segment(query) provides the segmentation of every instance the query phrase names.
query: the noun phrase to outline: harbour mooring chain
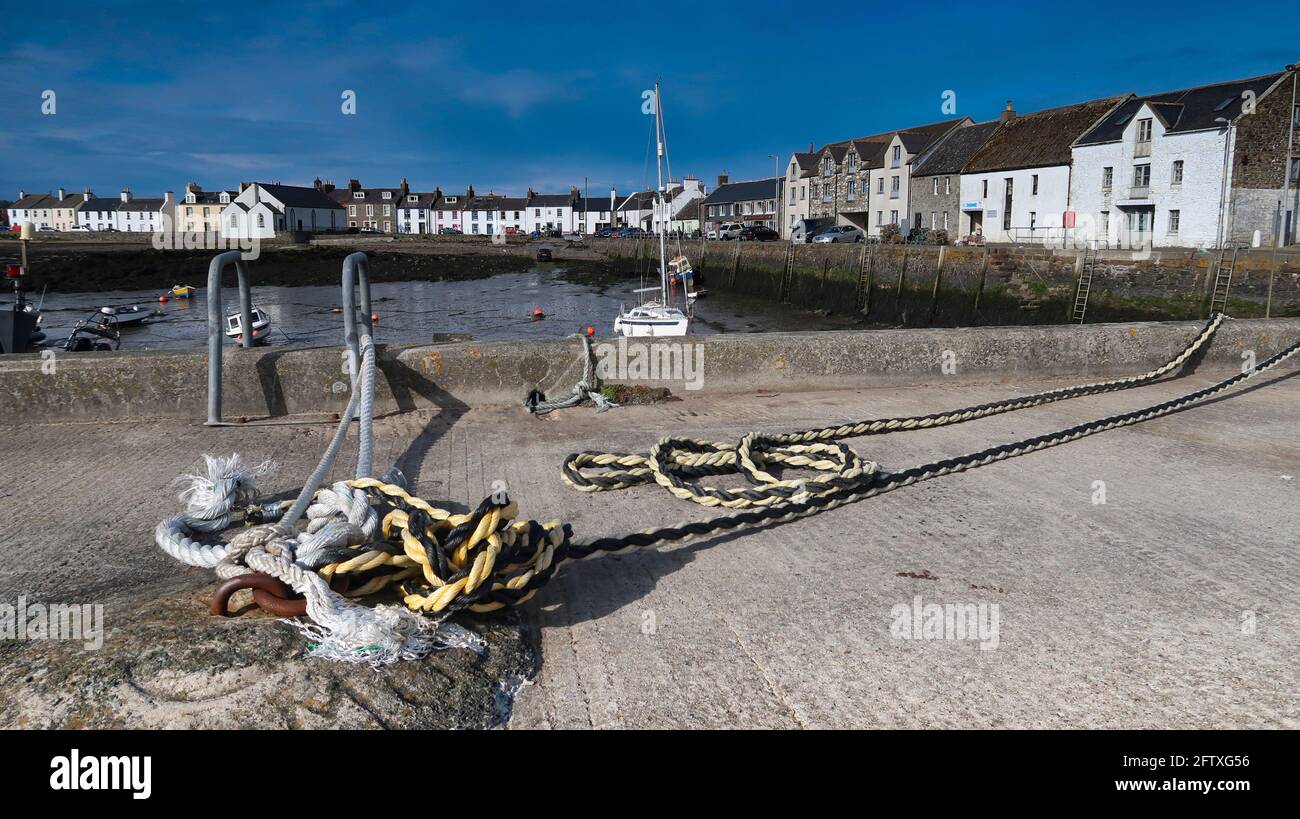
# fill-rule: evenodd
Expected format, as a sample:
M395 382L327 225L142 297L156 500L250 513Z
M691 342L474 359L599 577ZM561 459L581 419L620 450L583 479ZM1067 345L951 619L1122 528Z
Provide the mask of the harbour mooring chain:
M798 519L923 481L1063 444L1086 436L1168 415L1206 400L1276 367L1300 351L1300 340L1251 369L1197 391L1149 407L1085 422L1065 429L889 473L840 442L847 438L945 426L1062 400L1145 385L1179 369L1204 348L1226 317L1217 313L1180 353L1149 373L1018 397L930 415L879 419L782 434L751 433L734 444L665 437L646 454L581 452L568 456L561 469L564 480L582 492L599 492L657 483L678 498L730 511L727 515L613 537L576 541L568 523L517 520L517 505L502 492L484 499L473 511L459 515L408 493L399 472L371 478L374 349L364 338L360 385L323 460L295 503L251 505L245 519L261 523L244 529L223 545L197 542L233 522L235 506L255 499L255 475L239 466L238 458L208 460L208 477L188 476L188 513L162 522L155 536L162 548L185 563L213 567L226 579L252 571L268 574L304 597L306 615L315 625L299 625L313 639L313 653L331 658L377 664L421 656L436 647L473 644L473 635L451 625L446 618L459 610L485 612L526 603L566 562ZM316 491L333 463L356 405L360 405L361 450L356 478ZM394 587L405 606L360 607L350 600ZM265 603L285 612L282 586L250 582ZM736 489L705 485L701 478L740 474L751 485ZM788 480L771 474L776 469L810 470L811 476ZM311 521L304 533L294 527L304 510Z

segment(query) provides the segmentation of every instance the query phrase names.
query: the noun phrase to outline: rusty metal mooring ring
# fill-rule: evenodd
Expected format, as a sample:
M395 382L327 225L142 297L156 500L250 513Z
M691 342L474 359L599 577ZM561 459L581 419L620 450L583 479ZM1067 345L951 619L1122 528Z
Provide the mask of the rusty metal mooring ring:
M237 591L243 589L252 589L253 599L257 606L267 613L281 617L297 617L306 615L307 600L296 595L294 591L280 580L264 573L252 572L229 579L218 586L213 595L210 606L210 613L214 616L232 616L227 609L230 597ZM346 577L338 576L330 583L331 589L344 594L350 585Z

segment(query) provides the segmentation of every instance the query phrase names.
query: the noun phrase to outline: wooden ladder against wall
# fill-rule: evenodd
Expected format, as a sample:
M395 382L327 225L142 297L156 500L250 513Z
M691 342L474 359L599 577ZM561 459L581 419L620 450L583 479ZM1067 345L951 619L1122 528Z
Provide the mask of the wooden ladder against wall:
M1232 253L1231 257L1227 256L1228 247L1224 247L1221 252L1216 272L1216 276L1211 296L1210 311L1211 316L1219 312L1225 312L1230 288L1238 258L1239 246L1235 245L1231 247Z
M1071 318L1074 323L1084 323L1089 296L1098 253L1095 246L1085 247L1081 269L1077 285Z
M870 244L863 241L859 263L859 275L857 285L855 310L860 313L867 307L869 298L870 278L869 252Z
M786 254L779 287L778 300L781 304L787 302L790 294L793 275L794 259L794 243L787 245Z

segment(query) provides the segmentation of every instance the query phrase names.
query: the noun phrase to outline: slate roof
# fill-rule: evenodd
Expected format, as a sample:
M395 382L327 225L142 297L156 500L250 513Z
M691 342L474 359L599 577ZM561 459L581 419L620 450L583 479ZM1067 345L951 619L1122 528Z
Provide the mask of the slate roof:
M796 152L794 155L795 160L802 172L811 173L816 171L818 162L818 154L814 152Z
M165 200L162 198L133 198L131 201L123 203L119 202L117 210L123 212L132 212L155 211L159 210L163 205Z
M409 209L428 209L432 206L436 199L436 194L429 192L422 193L418 192L410 192L405 196L402 197L394 203L400 208ZM410 197L415 197L415 202L410 201Z
M961 118L956 120L944 121L916 127L903 130L899 132L899 138L907 152L914 155L922 152L934 142L963 121Z
M47 200L57 201L49 193L44 194L29 194L15 202L10 207L17 209L26 209L50 207Z
M1164 125L1167 133L1177 133L1218 128L1222 125L1213 121L1220 117L1235 120L1242 115L1245 103L1244 92L1251 91L1258 101L1284 74L1276 73L1263 76L1214 84L1130 99L1121 105L1101 122L1078 139L1075 145L1093 145L1122 140L1124 130L1143 104L1147 102Z
M1068 165L1072 162L1071 147L1075 140L1092 128L1117 105L1126 100L1131 95L1121 95L1025 114L1003 123L969 161L962 172L977 173L1013 169Z
M1000 123L995 120L962 128L958 128L913 166L912 176L926 176L960 174L967 163L987 141L997 129Z
M776 198L776 178L767 178L765 179L729 183L720 186L702 200L702 204L708 205L771 199Z
M673 220L695 220L700 219L702 199L693 199L683 205L672 217Z
M258 183L262 189L288 207L303 208L332 209L342 209L340 203L323 192L312 187L302 187L263 183Z
M572 201L571 194L566 193L564 194L535 194L528 202L528 207L566 207L571 205Z
M116 211L121 203L120 199L112 198L92 198L84 203L81 209L88 212L93 212Z

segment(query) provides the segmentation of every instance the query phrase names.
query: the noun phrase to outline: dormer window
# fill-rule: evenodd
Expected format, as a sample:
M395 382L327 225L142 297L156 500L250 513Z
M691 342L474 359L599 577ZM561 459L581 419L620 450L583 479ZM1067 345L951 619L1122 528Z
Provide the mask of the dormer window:
M383 191L380 198L387 200L392 198L391 192L387 191Z
M896 168L900 167L901 163L901 146L895 145L892 149L891 167Z
M406 200L411 203L418 203L418 195L409 195Z
M455 203L458 201L458 197L455 196L445 197L445 202L450 203Z
M830 176L832 173L832 169L833 165L832 160L829 156L823 157L823 166L822 170L823 176Z
M354 200L363 200L365 197L365 193L361 191L354 191L353 196Z

